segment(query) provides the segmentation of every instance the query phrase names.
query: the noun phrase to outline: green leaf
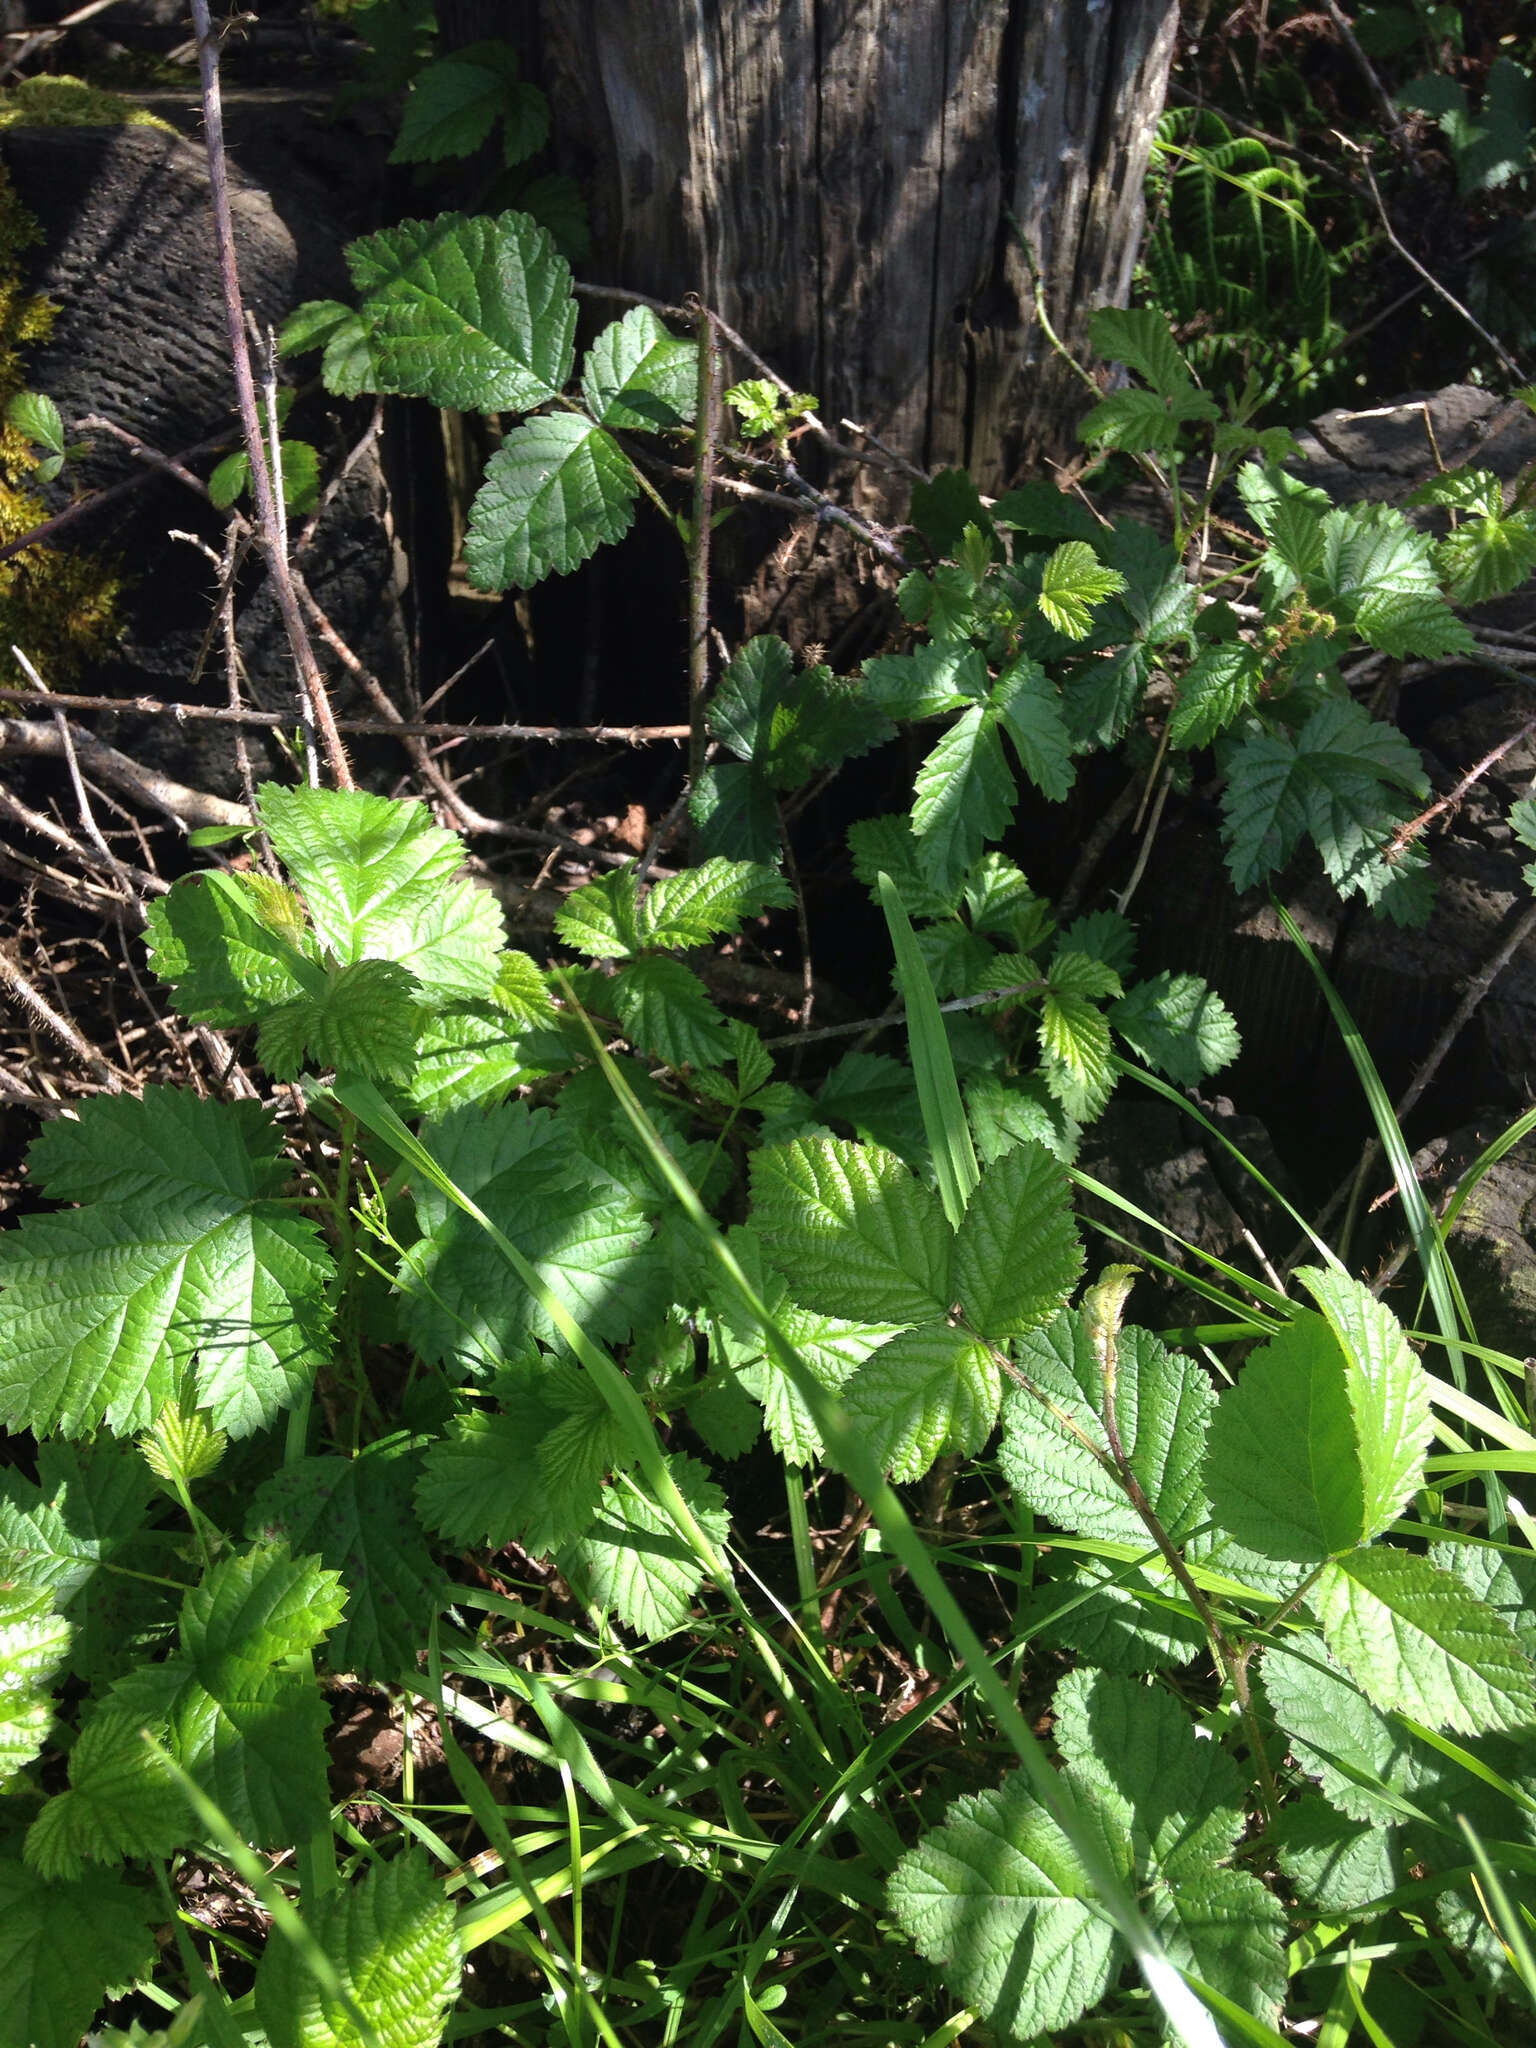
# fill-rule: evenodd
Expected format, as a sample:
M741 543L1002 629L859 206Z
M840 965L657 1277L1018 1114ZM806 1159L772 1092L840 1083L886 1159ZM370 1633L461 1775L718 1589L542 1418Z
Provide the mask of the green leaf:
M183 1652L207 1682L232 1665L272 1666L318 1645L341 1618L345 1597L337 1573L323 1569L315 1556L292 1556L285 1541L264 1541L245 1552L225 1555L183 1599L179 1632Z
M1215 421L1220 415L1214 400L1188 383L1167 397L1137 388L1118 391L1095 406L1078 425L1079 439L1102 450L1119 449L1129 454L1156 453L1171 458L1180 446L1182 425Z
M948 728L917 771L911 817L932 888L941 895L954 888L988 844L1000 838L1011 821L1017 793L997 733L997 714L977 705L967 710Z
M48 394L27 390L12 392L5 406L5 419L8 425L31 442L62 458L67 453L64 425L56 403Z
M0 1575L25 1589L49 1590L73 1633L71 1663L79 1674L92 1680L117 1675L140 1627L159 1623L163 1596L133 1574L163 1567L164 1559L145 1527L155 1482L138 1455L106 1438L88 1446L50 1441L38 1447L36 1486L13 1469L0 1477ZM127 1567L126 1571L102 1572L108 1563Z
M1418 1803L1432 1775L1426 1752L1401 1725L1374 1707L1314 1632L1289 1635L1265 1648L1261 1667L1264 1691L1299 1767L1320 1782L1329 1805L1356 1820L1384 1830L1405 1819L1404 1802Z
M164 1857L200 1831L184 1793L177 1783L164 1752L144 1742L139 1717L107 1704L92 1713L69 1757L69 1789L49 1799L27 1833L24 1851L26 1863L44 1879L74 1879L83 1875L87 1861L119 1863L126 1859Z
M1262 660L1258 650L1240 641L1206 646L1178 682L1175 704L1168 723L1170 744L1191 750L1205 747L1256 699L1262 679Z
M956 1234L950 1282L973 1329L994 1343L1054 1319L1082 1272L1083 1254L1072 1214L1070 1186L1064 1169L1044 1146L1022 1142L984 1169Z
M215 1424L238 1437L264 1426L295 1400L329 1353L329 1287L334 1268L314 1226L272 1198L287 1178L278 1130L257 1104L206 1102L170 1089L149 1088L142 1099L105 1096L86 1101L68 1135L41 1140L40 1176L60 1197L87 1192L94 1159L104 1196L75 1211L28 1216L0 1245L0 1416L13 1424L76 1436L101 1426L126 1434L147 1427L167 1400L178 1399L188 1372Z
M1311 1595L1327 1644L1374 1704L1434 1727L1470 1733L1529 1727L1536 1718L1536 1672L1506 1621L1455 1577L1415 1553L1380 1546L1354 1552L1325 1566Z
M650 307L636 306L597 335L582 367L582 392L589 410L600 425L623 430L672 430L693 420L697 398L698 346L694 338L673 336Z
M907 654L874 657L864 663L861 673L864 689L889 719L914 720L934 717L985 699L990 687L985 659L980 650L963 641L929 641Z
M1015 1495L1062 1528L1081 1536L1148 1545L1148 1530L1119 1481L1105 1465L1110 1443L1104 1424L1103 1370L1079 1311L1067 1311L1046 1328L1016 1339L1012 1355L1035 1393L1012 1384L1005 1393L999 1463ZM1123 1451L1155 1514L1175 1542L1183 1541L1208 1515L1202 1478L1207 1430L1216 1402L1208 1376L1192 1359L1166 1350L1150 1333L1130 1325L1120 1330L1116 1342L1115 1414Z
M377 2048L438 2048L449 2013L459 1996L462 1962L454 1910L432 1861L422 1850L408 1849L390 1859L375 1861L356 1885L343 1885L305 1899L301 1914L307 1929L329 1961L351 2003L372 2028ZM297 1946L275 1933L267 1942L256 1976L254 2008L272 2048L358 2048L362 2038L351 2012L317 1983Z
M307 958L314 954L298 900L268 878L246 874L237 878L244 902L197 876L183 877L149 907L146 932L150 962L158 978L175 990L177 1010L187 1019L235 1029L256 1022L267 1010L299 997L302 988L275 941L280 936Z
M635 942L641 947L683 951L706 943L716 935L736 932L744 922L771 907L790 908L794 894L775 869L756 863L713 859L653 884L639 907Z
M208 496L216 509L227 510L235 504L248 488L250 480L250 462L248 453L242 449L223 458L211 472L208 482Z
M947 1994L974 2007L1004 2039L1025 2042L1070 2024L1103 1998L1117 1974L1122 1952L1111 1924L1097 1909L1093 1890L1076 1850L1056 1822L1033 1797L1022 1774L1009 1775L1000 1787L954 1801L942 1826L927 1833L897 1864L888 1886L892 1913L923 1956L941 1968ZM1128 1860L1122 1842L1100 1821L1113 1862L1123 1870Z
M1085 639L1093 628L1093 608L1125 588L1125 579L1118 572L1103 565L1093 547L1083 540L1068 540L1057 547L1044 564L1038 607L1054 629L1073 641Z
M585 1535L559 1552L561 1569L590 1604L615 1613L621 1622L648 1639L668 1634L687 1622L694 1594L703 1578L703 1564L675 1528L669 1516L636 1479L626 1479L608 1488L598 1520ZM717 1549L726 1542L730 1522L722 1493L699 1462L685 1456L668 1457L667 1468L695 1518Z
M1329 1917L1350 1915L1395 1888L1401 1880L1401 1854L1398 1833L1394 1827L1367 1825L1337 1812L1323 1797L1312 1795L1288 1801L1278 1823L1277 1860L1300 1900Z
M0 2011L0 2048L76 2048L106 1995L150 1974L157 1958L150 1923L160 1916L151 1895L123 1882L120 1874L94 1873L73 1883L47 1883L17 1860L0 1859L0 1980L6 1987Z
M622 1338L645 1316L662 1274L645 1208L581 1153L570 1123L517 1102L488 1111L456 1110L427 1134L433 1152L446 1173L484 1209L592 1337ZM402 1321L419 1355L477 1373L516 1358L534 1337L553 1342L556 1333L542 1306L509 1282L505 1261L485 1232L430 1185L414 1184L413 1195L422 1236L401 1262Z
M681 961L659 955L629 962L609 984L614 1010L630 1042L674 1069L718 1067L729 1057L730 1044L726 1023L699 980Z
M1332 508L1323 519L1323 560L1312 585L1313 592L1372 645L1399 659L1415 655L1430 659L1471 651L1475 643L1469 628L1452 613L1441 596L1430 540L1410 526L1401 510L1381 504Z
M564 173L545 173L520 185L516 195L519 208L550 232L560 253L573 265L584 262L591 253L591 226L585 193L577 180Z
M1100 1112L1114 1087L1109 1024L1094 999L1060 982L1045 992L1038 1035L1045 1066L1045 1079L1052 1095L1079 1121L1089 1121Z
M1038 1625L1043 1642L1072 1652L1091 1665L1107 1671L1135 1674L1187 1664L1209 1646L1205 1629L1197 1617L1174 1606L1166 1586L1144 1571L1129 1572L1100 1559L1079 1560L1070 1576L1043 1590L1030 1610L1030 1621Z
M936 888L909 818L904 813L859 820L850 827L847 835L855 876L873 892L878 892L878 877L882 870L891 876L911 917L941 918L955 911L961 898L961 881L958 876L944 891Z
M258 792L258 809L275 849L307 904L317 942L343 966L367 958L391 962L408 971L424 989L446 996L480 996L491 992L503 957L503 921L495 897L464 874L464 847L456 835L434 824L425 806L352 791L341 792L266 784Z
M1069 736L1063 714L1060 696L1037 663L1021 658L1000 677L990 696L989 706L999 714L1028 777L1049 801L1062 801L1070 790L1074 777Z
M631 525L638 486L632 465L610 436L580 414L556 413L520 421L492 456L471 509L464 550L471 583L484 590L531 587L551 573L570 573L602 544L620 539Z
M1210 1484L1212 1508L1219 1525L1249 1547L1272 1559L1318 1562L1372 1541L1392 1524L1421 1480L1431 1425L1427 1382L1395 1319L1362 1285L1337 1274L1307 1270L1301 1275L1325 1309L1322 1316L1300 1309L1291 1323L1248 1359L1236 1385L1223 1393L1212 1429Z
M529 1450L558 1419L557 1410L547 1403L540 1413L521 1397L514 1412L487 1413L477 1410L454 1418L445 1435L429 1447L415 1498L423 1520L430 1529L455 1544L498 1549L536 1528L544 1507L544 1478Z
M689 804L690 817L698 830L700 849L708 855L766 863L777 857L780 844L779 820L771 787L755 764L741 761L708 762L694 785Z
M262 1063L277 1079L294 1080L307 1066L384 1079L409 1080L419 1033L428 1013L417 1002L418 983L409 971L390 960L369 957L328 972L322 998L302 996L267 1013L261 1020L258 1044Z
M1159 1068L1180 1086L1193 1087L1237 1058L1242 1046L1236 1023L1226 1005L1201 977L1164 972L1136 985L1109 1013L1110 1023L1142 1059Z
M1107 307L1094 310L1089 319L1089 339L1094 350L1103 359L1120 362L1138 374L1155 391L1169 397L1191 383L1190 375L1164 316L1153 308L1120 309Z
M308 442L284 437L280 443L282 466L282 491L285 516L292 517L304 515L315 509L319 499L320 459L318 451Z
M638 893L633 866L607 872L570 894L556 913L555 928L562 942L592 958L624 957L642 949L638 921Z
M346 1596L346 1613L330 1638L328 1656L333 1668L395 1682L412 1672L442 1585L411 1503L421 1466L420 1450L407 1439L394 1437L373 1443L355 1458L311 1457L283 1467L259 1486L246 1519L247 1532L256 1539L285 1541L293 1551L314 1553L339 1579Z
M1475 605L1518 589L1536 569L1536 515L1527 510L1500 517L1469 519L1436 545L1436 563L1446 582L1451 600L1458 605Z
M1436 1542L1429 1549L1430 1561L1440 1569L1449 1571L1504 1619L1528 1656L1536 1657L1536 1554L1468 1540Z
M68 1656L71 1634L68 1622L53 1610L53 1593L43 1585L0 1586L0 1788L42 1751L53 1717L51 1682Z
M495 217L446 214L430 221L408 220L351 244L346 252L382 391L425 397L435 404L462 410L525 411L558 395L571 373L576 315L569 268L546 231L525 214L507 212Z
M950 1251L952 1236L937 1199L890 1151L837 1139L805 1139L754 1154L751 1163L752 1221L773 1261L785 1274L795 1299L808 1309L868 1322L927 1322L944 1318L951 1304Z
M905 1332L871 1353L841 1390L843 1403L873 1455L898 1483L919 1479L943 1450L967 1456L981 1450L995 1423L1002 1387L1000 1370L988 1347L959 1327L932 1321Z
M991 507L990 517L993 524L1039 538L1095 540L1104 530L1088 506L1054 484L1041 480L1027 482L1002 494Z
M535 88L520 85L517 52L508 42L487 40L430 61L416 76L406 101L399 132L389 158L390 163L420 163L473 155L489 137L498 120L505 117L519 137L518 154L508 154L508 163L535 153L547 137L550 111L545 96Z

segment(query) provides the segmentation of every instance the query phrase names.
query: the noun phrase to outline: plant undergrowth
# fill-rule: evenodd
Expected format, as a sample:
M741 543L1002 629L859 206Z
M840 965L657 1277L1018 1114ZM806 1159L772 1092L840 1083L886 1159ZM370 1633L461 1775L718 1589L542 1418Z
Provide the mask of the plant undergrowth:
M119 1997L97 2040L310 2048L502 2039L533 2044L1143 2041L1507 2042L1536 1997L1529 1938L1536 1901L1536 1568L1520 1488L1536 1464L1522 1362L1481 1346L1367 1051L1330 992L1393 1168L1437 1328L1413 1333L1320 1240L1286 1286L1203 1255L1187 1275L1211 1320L1176 1330L1139 1323L1136 1267L1090 1270L1075 1211L1078 1139L1121 1087L1185 1097L1238 1053L1233 1016L1198 975L1139 971L1126 901L1062 923L1002 846L1021 794L1059 803L1088 755L1134 737L1152 786L1211 785L1236 890L1308 861L1380 916L1422 921L1434 886L1417 821L1430 786L1412 745L1349 693L1344 657L1480 657L1461 612L1536 567L1534 482L1452 470L1418 494L1426 525L1383 505L1335 504L1296 473L1289 434L1257 425L1264 373L1219 407L1157 312L1100 312L1092 340L1127 376L1082 422L1088 451L1138 466L1161 503L1146 521L1031 483L988 502L958 470L915 487L898 645L844 677L766 634L736 649L707 708L711 756L692 792L693 866L613 868L563 899L553 959L519 948L455 838L414 801L269 782L242 843L151 905L146 962L182 1020L247 1037L262 1097L101 1094L42 1130L27 1159L40 1204L0 1241L0 1424L36 1439L35 1469L0 1476L0 2048L68 2048ZM509 421L469 518L469 573L495 591L568 570L627 531L643 497L692 541L657 478L691 446L699 344L642 304L577 348L570 266L537 211L514 205L386 227L350 250L355 298L299 308L284 337L339 394L403 394ZM719 951L795 908L785 814L849 758L924 728L910 808L852 825L851 865L887 922L908 1055L772 1040L712 976ZM543 142L543 100L485 45L423 66L412 28L401 161L428 163L498 140L511 173ZM332 1703L364 1690L400 1735L401 1780L358 1801L327 1778ZM744 435L783 446L811 394L736 387ZM244 1910L210 1928L196 1906L210 1873Z

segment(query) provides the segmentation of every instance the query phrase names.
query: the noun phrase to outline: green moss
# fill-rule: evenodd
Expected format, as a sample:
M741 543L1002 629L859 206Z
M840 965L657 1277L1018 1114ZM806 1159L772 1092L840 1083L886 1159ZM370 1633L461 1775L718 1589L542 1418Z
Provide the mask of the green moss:
M92 553L43 546L0 564L0 682L23 680L10 648L18 644L50 683L64 688L115 640L121 578L112 565ZM22 255L40 239L39 227L0 168L0 422L10 397L25 386L24 350L48 338L57 310L49 300L29 290L21 273ZM16 429L0 423L0 545L22 536L48 517L48 507L33 482L39 453Z
M158 128L174 135L178 132L167 121L117 94L66 75L39 75L19 82L16 86L0 93L0 128L11 126L142 126Z

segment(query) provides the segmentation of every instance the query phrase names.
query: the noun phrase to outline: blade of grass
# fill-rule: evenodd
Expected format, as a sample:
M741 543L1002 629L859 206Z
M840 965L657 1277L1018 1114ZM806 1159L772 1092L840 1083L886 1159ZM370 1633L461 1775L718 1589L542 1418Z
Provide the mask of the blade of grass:
M945 1028L930 977L898 891L890 876L881 870L877 879L903 989L913 1070L925 1131L934 1161L938 1190L947 1220L957 1230L980 1174Z

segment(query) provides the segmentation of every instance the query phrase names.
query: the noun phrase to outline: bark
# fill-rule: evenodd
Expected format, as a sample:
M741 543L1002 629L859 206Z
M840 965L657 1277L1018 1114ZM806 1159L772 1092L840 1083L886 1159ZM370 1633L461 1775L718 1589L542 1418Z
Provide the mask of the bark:
M1053 324L1080 349L1088 310L1126 295L1142 223L1141 184L1174 44L1176 0L695 0L543 0L542 61L567 162L587 187L595 222L594 277L673 299L696 289L794 382L819 393L824 419L856 418L927 466L967 464L983 488L998 488L1047 452L1064 452L1080 402L1035 321L1029 267L1007 213L1037 253Z

